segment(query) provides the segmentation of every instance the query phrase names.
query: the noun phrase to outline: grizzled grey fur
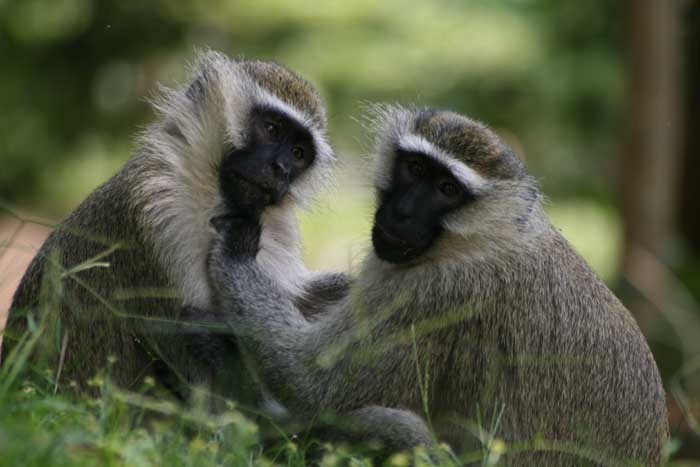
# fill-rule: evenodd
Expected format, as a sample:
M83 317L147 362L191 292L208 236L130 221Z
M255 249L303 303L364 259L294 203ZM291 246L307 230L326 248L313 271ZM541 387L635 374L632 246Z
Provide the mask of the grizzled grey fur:
M31 359L51 368L60 388L74 380L79 387L108 366L108 355L117 359L109 368L110 377L123 388L139 388L147 375L163 376L165 385L205 383L210 375L202 374L201 358L184 345L181 333L190 331L176 323L181 318L211 308L211 293L207 278L206 258L215 234L209 219L224 214L226 209L219 185L219 167L226 152L244 144L249 114L256 105L280 111L304 125L312 136L316 152L315 164L295 181L282 202L263 211L262 222L266 231L261 241L266 251L259 256L260 263L285 291L300 300L310 301L306 290L322 294L326 277L307 270L301 259L299 232L293 207L306 204L317 190L330 182L335 156L327 141L327 118L321 99L308 82L279 64L257 61L233 61L215 52L200 53L189 84L177 89L162 89L154 104L160 118L142 133L137 152L112 178L94 192L52 232L28 268L15 295L4 339L2 353L4 362L27 329L28 315L37 321L43 320L60 335L49 334L41 348L49 352L48 360ZM234 386L243 385L240 361L236 357L225 378ZM109 264L60 274L106 252L99 260ZM339 275L329 277L331 290L339 289ZM47 294L42 295L42 283L52 287ZM55 315L46 315L56 301ZM58 274L45 274L53 265ZM234 389L225 395L236 397Z
M307 418L328 410L346 415L370 407L392 407L429 418L438 438L461 450L475 446L474 435L466 428L479 419L487 430L500 414L496 436L525 451L505 454L505 464L551 466L629 461L658 465L667 433L665 395L654 359L633 317L550 223L542 209L540 192L523 165L490 129L456 113L387 106L377 108L373 120L377 132L376 185L379 190L388 185L396 147L422 152L443 164L478 196L461 210L445 217L443 237L426 254L409 264L389 264L370 252L350 291L313 320L306 320L286 291L259 264L254 255L227 250L225 235L215 242L210 258L210 278L230 322L267 386L294 413ZM413 427L397 433L396 444L404 447L423 442L421 423L414 420Z

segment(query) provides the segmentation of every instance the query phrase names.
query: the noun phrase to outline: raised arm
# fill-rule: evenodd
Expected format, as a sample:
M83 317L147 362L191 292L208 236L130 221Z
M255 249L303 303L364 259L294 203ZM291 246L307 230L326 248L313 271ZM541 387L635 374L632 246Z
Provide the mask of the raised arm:
M325 410L344 412L368 405L382 403L382 389L390 375L383 375L375 358L362 358L360 349L365 350L372 344L372 333L365 325L360 331L356 314L352 307L353 298L346 293L339 294L339 300L331 301L318 319L308 320L291 297L259 267L255 260L258 249L259 226L254 220L238 218L224 218L214 222L220 234L213 246L209 260L210 280L218 295L222 312L237 337L253 358L256 369L276 397L296 413L312 415ZM400 362L391 362L398 354L387 352L381 356L381 368L397 368Z

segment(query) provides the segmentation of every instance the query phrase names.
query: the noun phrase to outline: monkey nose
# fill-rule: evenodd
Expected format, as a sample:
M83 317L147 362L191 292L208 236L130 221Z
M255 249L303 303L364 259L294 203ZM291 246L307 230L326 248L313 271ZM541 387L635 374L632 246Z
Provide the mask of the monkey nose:
M272 167L274 175L279 179L284 180L288 179L290 173L290 169L284 162L277 160L272 163Z
M396 222L404 222L411 218L411 210L405 206L401 205L396 205L392 211L393 216Z

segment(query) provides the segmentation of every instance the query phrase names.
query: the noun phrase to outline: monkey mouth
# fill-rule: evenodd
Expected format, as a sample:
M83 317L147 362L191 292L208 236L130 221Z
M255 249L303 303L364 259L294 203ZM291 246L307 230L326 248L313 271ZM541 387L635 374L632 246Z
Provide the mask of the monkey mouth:
M397 245L409 247L409 243L407 241L395 234L394 234L380 224L376 224L376 228L383 237L390 242Z
M245 183L254 187L263 193L270 194L274 192L273 188L270 187L258 181L241 174L241 173L236 172L236 178Z
M419 255L422 250L420 247L412 243L389 231L376 222L372 232L372 240L375 251L380 258L393 263L404 263L410 261Z
M253 195L252 198L255 198L255 202L260 203L266 206L279 203L288 191L288 184L280 183L274 185L257 180L242 174L236 170L235 175L240 184L246 188L251 188L257 192L257 196ZM252 195L247 189L248 195Z

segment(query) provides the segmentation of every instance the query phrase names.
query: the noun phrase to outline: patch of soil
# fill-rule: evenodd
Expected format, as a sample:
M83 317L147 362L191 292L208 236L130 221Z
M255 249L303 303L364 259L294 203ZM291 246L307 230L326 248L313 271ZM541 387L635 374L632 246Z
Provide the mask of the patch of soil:
M49 227L8 217L0 217L0 331L4 328L5 323L13 295L28 265L50 232Z

